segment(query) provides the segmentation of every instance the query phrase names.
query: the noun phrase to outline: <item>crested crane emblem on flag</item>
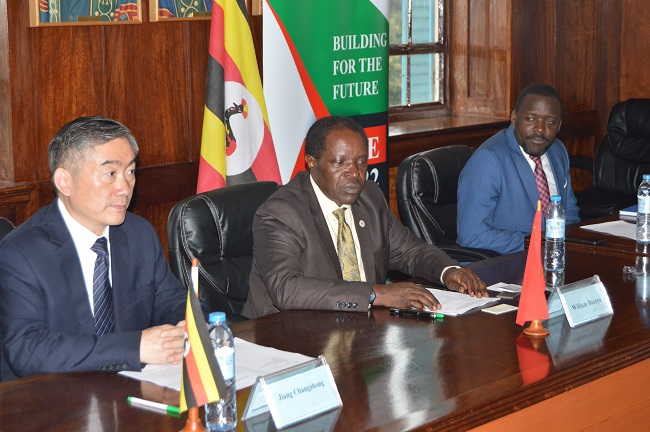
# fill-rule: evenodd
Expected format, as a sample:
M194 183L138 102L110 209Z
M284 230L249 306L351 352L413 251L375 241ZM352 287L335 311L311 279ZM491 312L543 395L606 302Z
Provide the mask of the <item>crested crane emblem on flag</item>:
M230 120L231 116L238 114L242 115L245 120L248 116L248 109L246 101L242 99L240 104L234 103L231 107L227 108L224 114L225 121L226 143L226 156L232 155L236 148L237 140L234 134L232 129Z

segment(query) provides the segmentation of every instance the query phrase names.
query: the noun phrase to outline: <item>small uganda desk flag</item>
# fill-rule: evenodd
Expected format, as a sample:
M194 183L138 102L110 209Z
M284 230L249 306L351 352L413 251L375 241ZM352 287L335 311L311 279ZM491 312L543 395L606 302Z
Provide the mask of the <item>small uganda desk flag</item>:
M518 311L516 319L516 323L523 326L526 321L532 321L530 327L524 329L524 333L529 336L538 337L546 336L549 332L541 325L541 319L549 319L548 309L544 293L546 288L541 253L541 202L539 200L533 223L523 281Z
M214 352L198 297L193 288L189 286L186 310L185 339L185 345L180 400L180 412L220 400L220 394L225 394L226 388L224 380ZM198 260L194 259L192 271L198 270ZM198 286L198 277L192 277L193 285Z

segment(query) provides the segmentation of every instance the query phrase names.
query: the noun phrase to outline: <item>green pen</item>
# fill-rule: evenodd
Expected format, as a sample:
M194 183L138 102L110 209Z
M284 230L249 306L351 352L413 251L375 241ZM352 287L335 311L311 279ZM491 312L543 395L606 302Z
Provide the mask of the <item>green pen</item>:
M164 404L150 401L142 399L135 397L130 396L126 398L129 405L146 409L160 413L165 414L176 417L180 417L180 412L179 407Z

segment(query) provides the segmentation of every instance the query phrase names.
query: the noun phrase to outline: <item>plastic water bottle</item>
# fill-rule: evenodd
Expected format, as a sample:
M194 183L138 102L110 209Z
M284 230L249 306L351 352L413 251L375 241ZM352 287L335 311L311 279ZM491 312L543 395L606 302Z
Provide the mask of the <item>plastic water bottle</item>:
M209 315L209 328L210 336L218 363L225 381L226 387L226 392L218 402L205 405L206 425L210 431L228 431L236 429L237 421L236 395L235 376L235 361L234 338L231 331L226 323L226 316L224 312L214 312Z
M565 268L565 213L561 203L561 197L556 195L550 197L551 203L545 215L546 224L545 235L544 262L544 267L546 271L555 272L562 272Z
M637 217L636 239L637 244L644 245L650 244L650 174L644 174L642 181L638 189L637 198L638 196Z

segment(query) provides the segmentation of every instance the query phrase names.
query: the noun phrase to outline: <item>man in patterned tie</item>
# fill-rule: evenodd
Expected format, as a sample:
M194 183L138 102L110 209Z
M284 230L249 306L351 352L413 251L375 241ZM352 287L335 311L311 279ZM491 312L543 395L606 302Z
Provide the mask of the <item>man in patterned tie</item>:
M543 84L534 84L525 88L518 97L511 115L511 125L490 138L477 149L467 163L460 175L458 189L458 217L457 222L458 242L460 246L489 249L505 254L522 250L524 246L524 237L530 234L538 200L542 200L544 210L548 205L551 195L559 195L566 214L566 224L579 222L578 210L569 172L569 159L567 151L562 142L556 139L562 122L562 106L559 94L550 86Z
M140 370L142 363L178 363L182 360L186 290L174 276L167 264L156 232L147 221L127 211L134 189L137 145L129 130L118 122L102 117L83 117L66 124L49 144L50 169L57 197L51 205L44 207L4 238L0 245L0 330L2 344L1 377L3 381L37 373L91 370Z
M368 141L364 128L352 119L334 116L320 119L309 129L305 141L305 161L309 171L302 172L275 193L259 208L254 220L254 259L248 299L242 314L252 318L288 309L324 309L366 312L371 305L390 307L438 310L441 305L429 291L411 282L386 284L387 271L393 269L445 285L451 289L478 297L487 296L485 285L471 269L463 268L439 249L421 240L399 222L390 209L382 192L374 182L366 180L368 153Z

